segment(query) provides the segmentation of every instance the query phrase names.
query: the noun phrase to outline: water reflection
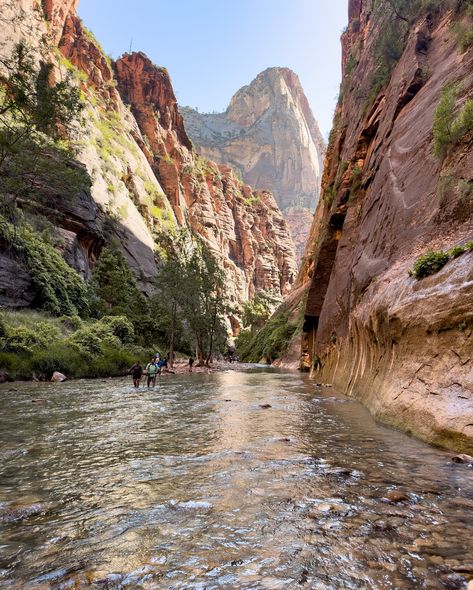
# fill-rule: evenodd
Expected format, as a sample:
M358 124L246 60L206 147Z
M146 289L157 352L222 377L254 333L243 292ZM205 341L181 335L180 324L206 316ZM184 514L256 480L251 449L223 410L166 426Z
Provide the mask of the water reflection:
M0 480L0 587L5 588L138 588L175 589L358 588L462 588L473 573L473 470L450 462L448 453L431 448L402 434L375 424L364 408L329 389L321 391L297 375L272 372L229 372L210 375L178 376L163 380L156 390L131 391L128 381L114 380L46 385L30 384L1 388L3 403Z

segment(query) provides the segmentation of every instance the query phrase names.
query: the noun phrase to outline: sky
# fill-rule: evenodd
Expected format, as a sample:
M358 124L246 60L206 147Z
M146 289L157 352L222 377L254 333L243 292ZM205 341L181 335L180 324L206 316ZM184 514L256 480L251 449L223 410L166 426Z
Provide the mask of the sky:
M224 112L234 93L241 87L250 83L260 72L269 67L289 67L298 74L323 134L327 137L330 130L341 74L341 58L340 35L347 22L347 0L133 0L80 0L78 12L85 24L95 35L106 52L114 58L129 50L145 52L153 62L168 69L179 104L197 108L201 112Z

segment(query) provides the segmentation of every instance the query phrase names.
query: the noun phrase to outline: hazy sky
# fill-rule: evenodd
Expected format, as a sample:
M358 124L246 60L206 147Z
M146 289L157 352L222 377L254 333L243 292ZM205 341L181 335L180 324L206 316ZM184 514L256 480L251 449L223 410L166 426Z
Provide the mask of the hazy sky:
M285 66L294 70L299 76L324 135L329 132L340 80L340 34L347 21L347 0L80 0L79 13L87 27L93 31L107 53L115 58L130 49L144 51L156 64L168 68L179 104L197 107L201 112L224 111L232 95L241 87L251 82L258 73L270 66Z

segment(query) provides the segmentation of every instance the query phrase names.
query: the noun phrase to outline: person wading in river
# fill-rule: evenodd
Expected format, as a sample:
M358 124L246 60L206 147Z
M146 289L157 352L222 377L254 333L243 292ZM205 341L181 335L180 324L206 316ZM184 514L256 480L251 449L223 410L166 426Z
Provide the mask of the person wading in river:
M134 365L128 370L128 374L132 374L133 382L135 388L139 388L139 387L143 373L143 369L139 361L136 361Z
M149 388L152 382L152 386L153 388L156 384L156 379L158 372L158 365L155 357L152 357L151 361L147 364L145 371L147 375L147 387Z

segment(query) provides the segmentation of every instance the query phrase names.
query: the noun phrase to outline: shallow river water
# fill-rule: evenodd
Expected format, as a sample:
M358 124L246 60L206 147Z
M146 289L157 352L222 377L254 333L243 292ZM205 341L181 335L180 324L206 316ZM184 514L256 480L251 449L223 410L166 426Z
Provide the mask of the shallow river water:
M81 381L62 384L17 384L0 387L2 409L0 439L0 588L195 589L426 589L464 588L473 575L473 468L451 462L452 454L429 446L375 423L362 406L296 374L256 371L165 377L155 390L131 391L129 380Z

